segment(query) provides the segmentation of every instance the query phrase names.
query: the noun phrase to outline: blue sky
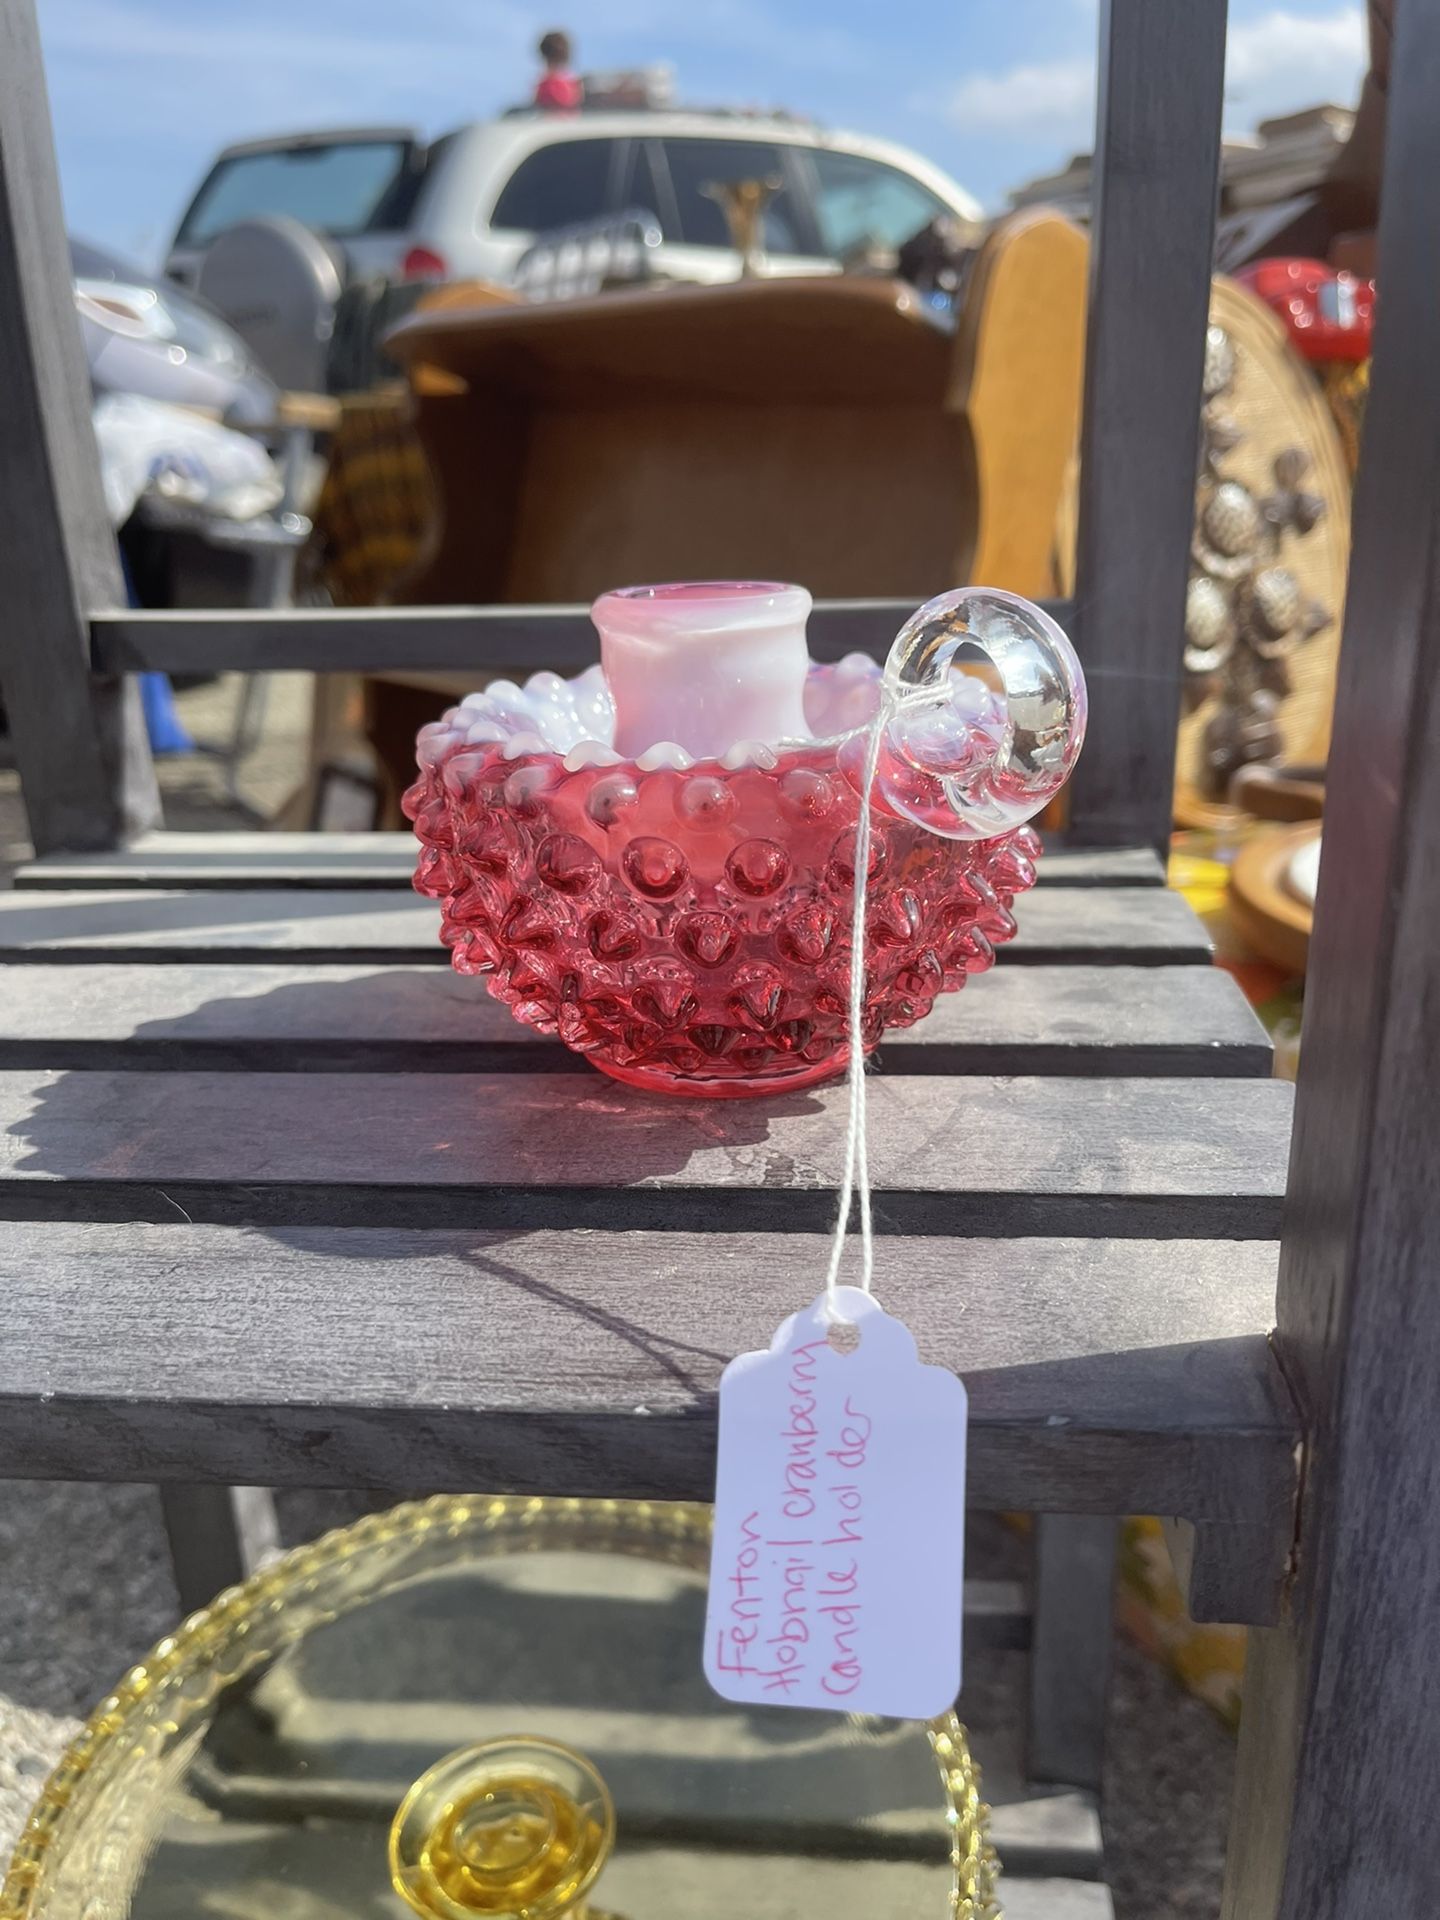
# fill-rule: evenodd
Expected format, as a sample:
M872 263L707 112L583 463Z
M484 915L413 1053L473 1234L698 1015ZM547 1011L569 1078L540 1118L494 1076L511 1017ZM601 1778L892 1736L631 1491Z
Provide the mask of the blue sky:
M1007 188L1091 144L1096 0L712 0L451 0L79 0L38 0L68 216L72 231L150 260L162 249L189 189L216 148L234 139L307 126L396 121L433 133L526 96L534 70L532 46L542 28L563 23L577 38L582 66L633 65L664 58L675 66L682 101L784 106L836 125L897 139L930 155L991 208L1003 206ZM1246 131L1260 118L1324 100L1353 101L1364 62L1363 7L1348 0L1232 0L1226 126Z

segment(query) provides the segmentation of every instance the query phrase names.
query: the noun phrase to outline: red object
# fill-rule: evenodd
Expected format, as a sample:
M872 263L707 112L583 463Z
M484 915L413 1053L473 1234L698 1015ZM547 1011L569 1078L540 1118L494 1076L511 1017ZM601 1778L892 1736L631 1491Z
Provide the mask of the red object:
M443 281L449 277L449 266L444 256L425 246L417 245L408 250L401 263L401 278L406 281Z
M1294 348L1308 360L1318 362L1360 362L1370 356L1375 302L1375 282L1310 258L1278 258L1263 260L1242 269L1233 277L1280 316Z
M582 105L582 89L580 80L570 72L549 71L542 76L535 89L534 103L537 107L554 112L577 112Z
M526 709L594 697L597 682L542 675L533 695L506 684L500 720L468 703L420 734L420 777L402 800L421 845L415 888L442 903L441 936L457 972L484 976L490 993L527 1026L557 1037L616 1079L663 1092L733 1096L804 1087L845 1068L858 793L829 741L788 745L762 763L645 766L616 756L580 764L542 747ZM984 841L941 840L910 818L877 817L871 853L863 1044L870 1051L888 1027L909 1027L929 1012L935 998L994 964L995 948L1015 935L1014 898L1033 884L1040 840L1027 826ZM817 666L822 681L842 670Z

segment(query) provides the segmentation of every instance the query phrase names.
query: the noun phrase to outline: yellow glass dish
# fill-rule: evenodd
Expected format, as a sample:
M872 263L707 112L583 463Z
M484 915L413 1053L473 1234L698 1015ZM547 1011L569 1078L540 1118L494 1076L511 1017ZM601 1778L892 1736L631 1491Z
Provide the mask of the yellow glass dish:
M995 1920L995 1864L963 1729L951 1715L927 1725L728 1705L709 1692L699 1665L711 1511L701 1505L477 1496L403 1505L294 1551L183 1624L102 1703L47 1782L0 1889L0 1920L403 1920L489 1914L527 1920L771 1920L812 1914L825 1920Z

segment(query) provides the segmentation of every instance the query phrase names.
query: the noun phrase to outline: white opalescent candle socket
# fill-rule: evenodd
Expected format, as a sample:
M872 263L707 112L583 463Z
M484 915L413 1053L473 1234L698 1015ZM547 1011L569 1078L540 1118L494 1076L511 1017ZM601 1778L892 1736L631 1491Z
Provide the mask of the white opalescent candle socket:
M739 742L773 742L813 738L803 710L808 664L805 625L812 603L811 594L798 586L764 582L700 582L627 588L605 594L595 602L592 615L600 632L604 673L615 704L614 748L624 759L636 758L658 743L675 743L693 759L719 758Z

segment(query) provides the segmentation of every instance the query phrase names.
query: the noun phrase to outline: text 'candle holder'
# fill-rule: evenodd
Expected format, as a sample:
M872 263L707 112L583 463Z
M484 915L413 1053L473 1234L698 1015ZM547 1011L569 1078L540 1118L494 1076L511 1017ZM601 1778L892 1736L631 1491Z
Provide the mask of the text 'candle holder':
M855 839L870 731L884 710L873 792L862 1038L868 1052L886 1028L908 1026L994 961L995 947L1014 936L1013 899L1033 884L1040 841L1025 825L1061 787L1082 745L1085 682L1066 636L1041 609L1008 592L964 588L929 601L902 628L883 670L861 653L829 666L810 662L804 638L811 596L797 585L721 582L626 588L595 602L603 662L570 681L542 671L523 687L498 680L420 733L420 776L403 801L422 846L415 886L442 903L442 935L458 972L478 974L523 1023L560 1039L620 1081L663 1091L729 1096L803 1087L845 1068Z

